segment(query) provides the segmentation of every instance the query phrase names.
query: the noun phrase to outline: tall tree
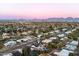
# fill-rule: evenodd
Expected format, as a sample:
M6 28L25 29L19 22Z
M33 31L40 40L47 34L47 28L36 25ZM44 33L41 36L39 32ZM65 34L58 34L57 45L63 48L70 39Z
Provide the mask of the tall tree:
M30 47L24 47L22 51L22 56L30 56L31 55L31 51Z

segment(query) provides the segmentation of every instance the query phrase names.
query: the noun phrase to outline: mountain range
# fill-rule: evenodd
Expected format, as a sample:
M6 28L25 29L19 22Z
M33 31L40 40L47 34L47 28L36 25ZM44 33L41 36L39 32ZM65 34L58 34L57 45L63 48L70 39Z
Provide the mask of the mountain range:
M53 18L41 19L32 19L24 18L26 19L22 18L19 18L15 19L17 18L10 19L4 18L6 19L0 19L0 22L79 22L79 18L68 17L66 18Z

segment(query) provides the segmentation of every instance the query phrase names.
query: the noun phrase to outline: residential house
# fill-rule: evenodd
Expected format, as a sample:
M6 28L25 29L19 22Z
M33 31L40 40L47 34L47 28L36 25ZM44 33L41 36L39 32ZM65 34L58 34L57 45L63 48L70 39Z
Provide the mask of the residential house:
M68 40L68 37L64 37L59 40L65 41Z
M67 29L68 28L63 28L62 31L66 31Z
M60 31L61 30L56 30L53 32L59 33Z
M58 34L57 36L61 38L65 36L65 34Z
M49 43L53 41L49 39L44 39L46 40L42 40L42 43Z
M69 53L73 53L73 51L65 50L67 49L63 49L59 52L54 52L54 54L56 54L58 56L69 56Z
M21 35L27 35L29 33L25 32L22 32Z
M68 34L72 33L72 31L67 31L64 33Z
M10 34L8 33L3 33L2 36L3 39L9 39L10 38Z
M40 34L36 36L38 37L39 38L44 34Z
M69 44L73 45L78 46L78 41L73 41Z
M72 29L72 31L76 31L76 27L75 29Z
M49 40L53 40L57 39L57 37L50 37Z
M9 41L5 43L4 46L8 47L12 47L13 46L16 44L16 41Z
M51 34L52 34L55 32L53 31L48 32Z
M31 47L31 51L32 50L44 51L48 50L44 45L40 45L36 47L37 46L32 45Z
M74 41L70 42L66 45L65 49L67 49L73 51L76 49L77 49L78 43L78 41Z
M78 46L71 45L67 45L66 44L65 49L72 51L74 51L77 47Z

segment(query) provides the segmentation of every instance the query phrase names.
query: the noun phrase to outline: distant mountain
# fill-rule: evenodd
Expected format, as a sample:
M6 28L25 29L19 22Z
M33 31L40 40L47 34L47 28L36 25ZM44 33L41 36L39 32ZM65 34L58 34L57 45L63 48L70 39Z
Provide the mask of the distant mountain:
M66 18L48 18L47 21L50 22L79 22L79 18L76 18L68 17Z
M6 19L8 18L4 19L0 19L0 22L79 22L79 18L76 18L69 17L65 18L54 18L42 19L27 19L29 18L25 19L23 18L17 19Z

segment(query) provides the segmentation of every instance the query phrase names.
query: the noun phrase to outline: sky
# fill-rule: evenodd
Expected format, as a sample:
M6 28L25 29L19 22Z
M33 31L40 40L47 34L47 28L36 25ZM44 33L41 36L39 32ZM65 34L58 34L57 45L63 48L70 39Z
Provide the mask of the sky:
M63 3L58 3L57 1L57 4L55 0L55 3L51 3L51 1L48 2L44 1L46 2L43 1L42 3L42 0L40 0L40 4L39 2L35 0L35 2L33 1L30 2L29 0L28 3L26 1L20 2L18 4L18 1L16 2L12 0L13 2L10 1L6 3L7 2L2 1L2 4L0 1L0 18L43 18L58 17L79 17L79 3L65 3L61 2ZM21 1L23 0L19 0ZM25 2L27 3L24 3Z

